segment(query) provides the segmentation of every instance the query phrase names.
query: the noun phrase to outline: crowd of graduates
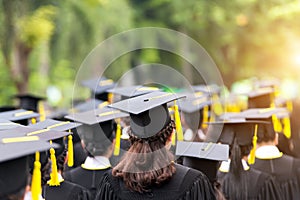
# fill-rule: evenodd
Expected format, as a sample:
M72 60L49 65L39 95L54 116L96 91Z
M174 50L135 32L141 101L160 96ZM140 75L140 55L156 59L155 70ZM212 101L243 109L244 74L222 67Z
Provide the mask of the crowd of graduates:
M188 90L147 85L119 86L112 80L103 77L85 81L81 84L91 90L91 97L87 100L74 104L73 108L65 112L46 112L44 105L47 99L28 94L18 95L19 105L15 107L2 106L0 112L0 200L40 199L55 200L80 199L84 200L159 199L220 199L236 200L247 199L277 199L281 200L300 199L300 161L297 151L298 130L292 102L281 97L277 84L262 81L254 84L253 91L239 95L246 96L246 102L242 103L232 96L223 98L222 94L222 86L212 85L197 85Z

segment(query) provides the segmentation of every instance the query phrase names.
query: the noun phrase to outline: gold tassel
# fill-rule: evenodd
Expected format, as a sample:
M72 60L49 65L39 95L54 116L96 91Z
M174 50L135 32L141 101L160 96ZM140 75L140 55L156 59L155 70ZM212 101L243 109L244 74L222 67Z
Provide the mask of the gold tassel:
M36 124L36 118L31 118L31 124Z
M289 100L286 102L286 106L289 112L292 112L293 110L293 104L291 100Z
M114 156L118 156L120 154L120 150L121 134L121 126L119 122L117 123L116 138L114 152Z
M220 103L218 95L214 94L212 98L213 103L212 106L212 111L218 116L220 116L223 112L223 108L221 103Z
M206 129L208 125L207 126L208 118L209 118L208 115L208 109L209 109L208 105L207 105L203 107L203 117L202 128L205 129Z
M69 135L68 138L68 166L71 167L74 165L74 155L73 146L72 135Z
M35 157L34 167L33 171L32 180L31 186L32 200L39 200L39 198L41 194L41 164L39 160L40 160L40 156L39 152L36 152Z
M50 157L52 165L51 167L52 169L50 170L52 170L50 175L49 186L59 186L60 184L58 177L58 173L56 161L55 151L54 148L51 148L50 151Z
M253 164L255 163L255 154L257 142L257 136L258 126L256 123L255 128L253 139L253 147L251 151L249 156L248 163L252 165Z
M113 93L108 93L108 101L110 104L113 103L113 99L114 97Z
M175 108L171 107L169 108L168 108L170 115L170 116L173 121L175 118L174 113L174 109ZM172 133L171 140L172 147L173 146L177 145L176 144L176 135Z
M289 117L284 117L283 120L283 133L289 140L291 136L291 130L290 121Z
M277 114L273 114L272 116L272 120L275 132L279 132L278 133L282 132L282 126L280 121L276 115Z
M38 104L38 108L40 116L40 121L44 121L46 118L45 110L43 102L39 102Z
M181 123L180 116L179 112L178 105L177 106L175 101L174 108L174 113L175 123L177 136L177 140L179 141L183 141L183 133Z

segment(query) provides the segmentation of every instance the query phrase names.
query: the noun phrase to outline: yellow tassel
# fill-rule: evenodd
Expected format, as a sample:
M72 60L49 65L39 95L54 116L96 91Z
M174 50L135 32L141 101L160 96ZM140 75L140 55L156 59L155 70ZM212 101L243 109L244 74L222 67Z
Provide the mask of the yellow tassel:
M52 165L51 169L50 180L48 184L50 185L48 186L59 186L60 184L58 177L58 172L57 167L55 153L55 151L52 147L50 150L50 157Z
M36 118L31 118L31 122L32 124L36 124Z
M181 123L180 116L178 108L178 104L177 106L175 101L174 110L175 124L176 128L177 138L178 141L183 141L183 133Z
M116 137L114 152L114 155L117 156L120 154L120 150L121 134L121 126L118 122L117 124Z
M73 146L72 135L69 135L68 138L68 166L71 167L74 165L74 155Z
M284 117L283 120L283 127L284 125L283 129L283 133L289 140L291 136L291 130L290 121L289 117Z
M213 103L212 106L212 111L218 116L220 116L223 112L223 108L219 100L219 99L218 95L214 94L212 98Z
M209 107L207 105L203 107L203 117L202 128L205 129L206 129L208 125L207 126L208 118L208 111Z
M40 121L44 121L46 118L45 110L43 102L39 102L38 104L38 108L40 116Z
M248 163L252 165L253 164L255 163L255 155L257 140L257 136L258 126L256 123L255 128L255 130L253 138L253 147L250 153Z
M277 117L276 114L273 114L272 116L272 120L275 132L279 132L278 133L282 132L282 126L280 121Z
M108 93L108 101L109 103L113 103L113 99L114 97L113 93Z
M32 177L31 190L32 196L32 200L39 200L39 198L41 194L41 164L39 160L40 159L40 155L39 152L36 152L35 157L36 157L35 159L33 173Z
M293 110L293 104L291 100L289 100L286 102L286 106L289 112L292 112Z
M175 118L174 113L174 109L175 108L171 107L167 109L169 110L171 119L174 120ZM176 144L176 134L173 134L172 132L171 141L171 143L174 147Z

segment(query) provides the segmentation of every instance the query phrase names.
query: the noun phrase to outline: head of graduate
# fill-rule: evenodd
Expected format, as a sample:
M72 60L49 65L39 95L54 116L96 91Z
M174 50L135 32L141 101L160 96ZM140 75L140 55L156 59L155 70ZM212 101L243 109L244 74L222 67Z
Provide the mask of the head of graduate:
M148 188L154 185L159 185L168 180L172 177L176 170L174 164L174 159L173 155L169 150L175 126L174 122L171 118L168 110L167 103L175 100L181 98L178 94L162 92L158 91L122 101L116 103L111 105L113 107L129 113L130 115L130 123L129 138L131 145L129 149L119 163L112 170L113 175L117 177L122 178L127 188L133 191L142 193L147 191Z

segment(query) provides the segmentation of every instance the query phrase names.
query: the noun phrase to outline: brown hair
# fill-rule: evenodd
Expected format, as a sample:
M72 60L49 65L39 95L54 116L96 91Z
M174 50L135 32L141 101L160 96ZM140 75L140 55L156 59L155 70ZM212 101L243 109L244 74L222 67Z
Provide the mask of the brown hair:
M172 154L169 150L165 148L166 143L170 137L174 129L174 123L172 120L168 125L155 135L151 137L147 138L138 138L131 133L131 130L129 131L131 146L118 165L113 168L112 172L113 176L122 178L127 188L133 191L141 193L149 191L149 187L153 185L159 185L168 180L172 177L176 170L173 160L174 160L174 156Z

